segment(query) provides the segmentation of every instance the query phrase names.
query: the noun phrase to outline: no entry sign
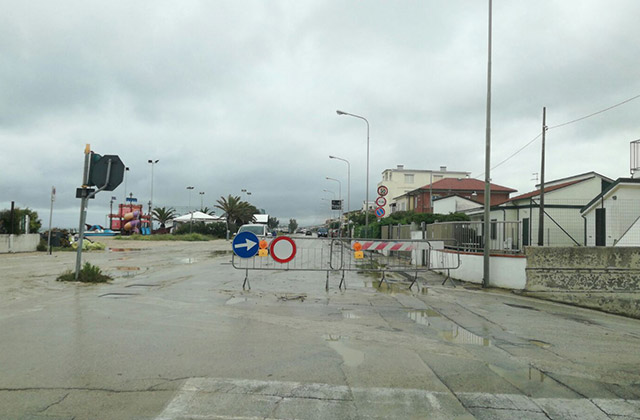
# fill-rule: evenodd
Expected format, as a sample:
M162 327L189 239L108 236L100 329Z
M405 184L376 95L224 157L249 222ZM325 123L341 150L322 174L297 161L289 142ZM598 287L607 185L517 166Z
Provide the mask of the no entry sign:
M281 263L288 263L295 257L296 253L296 245L294 241L290 237L286 236L279 236L271 242L270 249L270 253L274 261Z

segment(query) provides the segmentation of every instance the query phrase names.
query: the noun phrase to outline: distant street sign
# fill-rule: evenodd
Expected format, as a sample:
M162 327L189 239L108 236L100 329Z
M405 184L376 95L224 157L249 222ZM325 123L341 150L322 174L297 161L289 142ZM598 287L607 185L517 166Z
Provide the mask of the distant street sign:
M342 208L342 200L331 200L331 209L334 210L341 210Z
M382 185L378 187L377 191L379 195L383 197L387 195L388 193L388 189L386 186Z
M380 207L378 207L375 211L376 216L380 218L384 216L385 215L385 211L384 208Z
M284 236L279 236L271 242L270 251L271 256L276 262L281 263L286 263L291 261L295 257L296 253L296 245L294 241L290 237Z
M378 207L383 207L385 206L387 202L386 198L382 197L378 197L375 202Z
M250 258L256 255L259 249L259 242L258 237L254 234L250 232L242 232L234 237L232 244L232 248L235 254L242 258Z

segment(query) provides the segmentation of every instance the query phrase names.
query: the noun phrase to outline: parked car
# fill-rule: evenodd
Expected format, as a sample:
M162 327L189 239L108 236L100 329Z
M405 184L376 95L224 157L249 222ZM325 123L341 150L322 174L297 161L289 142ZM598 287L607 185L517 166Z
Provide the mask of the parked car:
M328 237L328 230L325 228L319 228L317 232L317 236L320 237Z
M268 229L268 226L263 224L245 224L240 227L237 233L238 234L242 232L250 232L254 234L259 237L265 237L272 236Z
M305 230L305 236L311 236L313 232L310 230Z

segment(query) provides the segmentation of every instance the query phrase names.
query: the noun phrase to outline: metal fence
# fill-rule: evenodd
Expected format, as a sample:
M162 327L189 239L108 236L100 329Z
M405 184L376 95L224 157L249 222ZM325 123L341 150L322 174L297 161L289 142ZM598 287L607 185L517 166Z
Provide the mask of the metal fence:
M481 252L484 248L484 226L483 222L445 222L426 225L426 239L431 241L436 240L445 240L448 248L471 252ZM521 222L513 222L491 221L489 238L489 244L491 252L509 253L518 253L522 252L521 231Z
M444 247L442 242L432 244L429 240L361 240L342 238L310 238L297 236L292 238L295 245L294 257L283 263L277 262L269 244L275 239L270 239L262 255L248 258L241 258L234 254L232 256L232 266L246 272L243 288L249 284L249 271L256 270L301 271L315 271L326 272L326 288L329 288L329 273L339 271L342 275L339 287L346 286L344 279L346 271L381 273L380 285L386 281L386 273L398 272L414 274L413 281L409 287L413 286L419 273L435 269L454 269L460 266L459 255L442 253Z

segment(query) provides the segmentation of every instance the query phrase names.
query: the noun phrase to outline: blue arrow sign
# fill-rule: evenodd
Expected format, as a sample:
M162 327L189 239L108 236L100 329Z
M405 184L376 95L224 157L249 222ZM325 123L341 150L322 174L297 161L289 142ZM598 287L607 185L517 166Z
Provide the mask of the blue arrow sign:
M254 233L248 232L242 232L235 236L232 243L232 248L235 254L242 258L250 258L256 255L258 251L259 247L259 239Z

